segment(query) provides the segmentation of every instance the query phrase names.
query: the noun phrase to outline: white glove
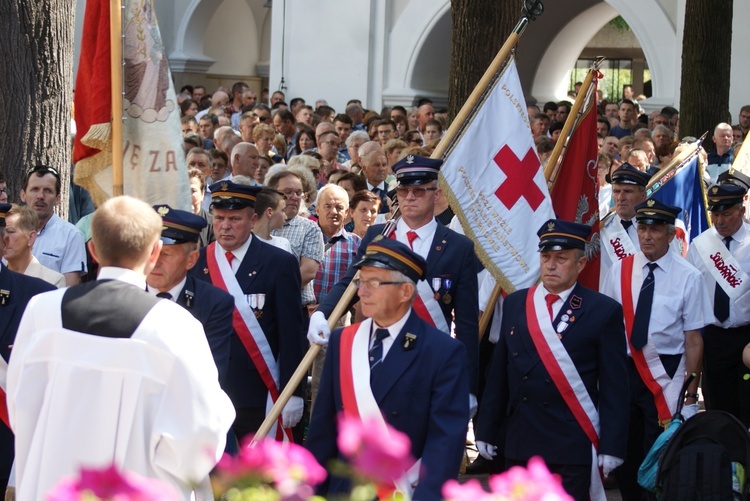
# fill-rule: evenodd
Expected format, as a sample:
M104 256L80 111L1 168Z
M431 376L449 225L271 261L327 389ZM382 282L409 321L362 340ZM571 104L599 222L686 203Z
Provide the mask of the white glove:
M485 442L480 441L476 441L477 450L481 457L491 462L496 455L497 446L489 444Z
M616 457L602 454L598 456L598 464L602 469L604 477L608 477L612 471L618 467L623 464L624 460Z
M681 413L684 419L687 420L692 417L698 412L699 408L699 403L694 403L696 404L684 405L681 412Z
M328 321L323 313L319 311L315 311L310 317L307 338L310 344L316 343L322 346L328 345L328 343L331 331L328 325Z
M291 428L298 424L303 415L304 405L304 401L301 397L295 396L291 396L281 413L282 419L282 424L283 428Z
M469 406L470 414L469 418L472 419L476 414L478 406L477 398L474 394L470 393L469 396Z

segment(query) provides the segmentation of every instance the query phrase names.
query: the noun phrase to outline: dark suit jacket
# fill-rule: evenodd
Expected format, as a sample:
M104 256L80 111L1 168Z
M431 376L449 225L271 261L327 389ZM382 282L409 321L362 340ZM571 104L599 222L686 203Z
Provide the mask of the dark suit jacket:
M219 375L220 384L224 389L229 368L230 348L233 331L232 320L234 308L234 298L228 293L210 284L191 276L187 276L185 285L178 297L176 302L188 310L203 326Z
M303 326L303 319L301 307L301 279L298 261L292 254L265 243L253 237L249 248L236 273L237 280L245 294L265 293L265 304L258 322L263 330L278 364L280 373L280 390L284 387L304 356L307 343ZM238 336L234 334L231 340L229 366L225 389L236 408L266 408L267 390ZM202 248L198 261L188 274L198 279L211 282L206 260L206 248ZM302 384L296 394L301 395Z
M433 278L441 278L438 302L449 326L455 313L455 324L456 338L463 343L466 349L470 391L476 395L478 382L478 292L476 259L473 244L470 239L453 231L439 223L427 258L426 280L431 285ZM345 275L332 289L317 309L329 317L357 270L351 266ZM363 256L367 246L375 236L382 234L384 225L372 225L360 243L358 252L353 262L358 262ZM444 279L450 280L450 287L446 288Z
M412 455L416 458L422 458L422 474L413 498L420 500L441 500L441 485L448 479L457 477L464 448L468 418L468 384L464 350L460 343L423 321L412 311L404 327L387 353L377 377L371 384L373 394L388 424L407 435L411 439ZM341 330L337 330L331 335L318 394L311 419L306 445L322 466L339 456L337 445L337 414L343 410L339 379ZM346 480L333 476L329 486L329 492L345 492L349 486ZM418 336L409 349L404 348L404 337L407 332Z
M569 409L544 366L528 332L525 309L528 288L508 295L505 300L500 338L494 350L478 420L477 440L494 443L497 431L503 423L507 423L505 457L523 462L536 455L553 464L591 464L591 443ZM577 284L553 323L556 327L561 316L570 311L569 327L563 331L562 341L599 412L601 428L599 453L625 459L629 407L628 378L622 308L614 300Z
M0 291L7 291L8 295L4 300L0 297L0 355L7 363L12 351L10 347L14 342L20 321L28 302L34 295L57 289L51 284L38 278L26 276L10 270L0 262ZM13 459L13 434L0 420L0 492L5 488Z

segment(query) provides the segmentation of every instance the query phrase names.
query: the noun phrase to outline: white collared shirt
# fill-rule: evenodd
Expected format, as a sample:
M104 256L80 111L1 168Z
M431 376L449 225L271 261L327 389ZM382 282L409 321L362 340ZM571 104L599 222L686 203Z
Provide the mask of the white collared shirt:
M410 307L404 316L396 322L386 328L389 331L389 336L382 341L383 351L383 361L395 340L403 328L412 310ZM372 324L373 328L370 341L370 347L371 349L375 338L375 330L381 328L385 328L380 326L373 320Z
M145 291L147 287L145 278L142 274L132 270L124 268L112 266L106 266L99 269L97 279L100 280L118 280L136 286Z
M231 251L234 257L230 265L232 271L236 274L237 270L244 258L248 250L254 234L251 233L246 242L241 245L238 249ZM217 242L216 242L221 250L224 255L227 251Z
M404 244L409 245L409 241L407 235L407 231L415 231L419 237L411 244L413 251L425 259L427 259L438 224L434 217L430 222L419 228L411 228L401 219L398 221L396 229L396 239Z
M570 288L558 293L559 299L552 303L552 319L554 320L572 292L573 288L576 286L577 282L575 282ZM545 289L547 288L543 286L546 301L546 294L555 294Z
M170 301L176 302L179 295L185 285L187 280L187 276L185 276L178 284L169 290L165 291L171 295ZM155 296L160 292L157 288L149 286L147 291L151 294Z

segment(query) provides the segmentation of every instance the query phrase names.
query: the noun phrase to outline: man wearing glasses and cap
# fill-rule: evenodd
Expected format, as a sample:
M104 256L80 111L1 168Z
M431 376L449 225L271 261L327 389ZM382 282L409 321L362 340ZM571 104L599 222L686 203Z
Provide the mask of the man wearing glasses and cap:
M707 198L713 226L705 231L692 242L687 258L702 274L713 308L713 314L704 330L704 373L703 390L707 410L721 410L732 414L743 422L746 427L750 424L750 384L744 379L747 369L740 358L744 348L750 341L750 227L742 222L745 211L744 200L748 188L726 181L708 188Z
M442 499L441 490L444 482L457 477L465 444L466 424L469 418L467 405L468 385L465 351L461 344L421 319L412 306L417 293L416 283L425 277L426 265L424 259L406 245L377 235L352 267L361 271L355 283L358 287L362 312L368 319L333 333L326 356L318 395L311 420L306 446L324 468L332 460L341 458L337 445L338 428L337 415L343 412L351 417L358 417L386 433L385 423L410 437L412 457L419 461L394 479L394 489L409 493L417 485L411 498L429 501ZM327 484L329 494L349 492L349 480L334 475Z
M675 220L682 209L667 205L655 199L649 199L635 207L640 251L615 263L605 277L601 292L622 303L628 351L628 366L630 393L627 460L615 473L624 501L641 499L646 492L637 482L637 470L656 439L674 415L686 374L701 372L703 345L700 329L710 322L710 304L700 272L680 256L670 250L670 244L675 236ZM682 413L686 419L697 413L698 377L689 386Z
M42 265L63 274L66 279L66 284L70 286L79 283L82 275L86 273L86 252L82 233L73 225L63 220L53 212L60 200L61 182L59 172L52 166L38 165L33 167L26 173L21 194L21 200L36 211L39 219L39 228L32 252Z
M472 414L476 411L476 396L478 381L478 291L476 258L471 240L437 223L434 217L435 203L440 194L437 179L442 160L412 155L408 155L392 167L398 181L397 194L401 217L386 237L394 239L406 245L428 262L424 279L418 281L414 309L426 321L447 334L451 333L451 323L455 321L455 336L466 348L470 395L469 404ZM356 273L355 267L350 267L343 279L334 286L310 319L308 341L324 345L330 332L326 319L331 313ZM373 225L368 230L361 242L356 260L361 260L368 244L384 232L384 225Z
M299 264L293 255L253 237L252 232L257 216L254 211L256 196L262 187L237 184L231 181L222 181L211 186L213 224L216 241L201 249L198 261L189 273L193 277L210 282L233 295L235 309L233 319L234 335L231 340L229 370L225 387L238 413L233 428L239 440L256 431L303 358L304 352L304 332L301 305L301 280ZM291 429L300 421L303 412L302 385L299 386L282 411L280 419L268 435L281 440L292 439Z
M199 240L202 229L208 224L205 219L186 211L174 209L166 205L158 205L153 207L162 218L161 240L163 244L158 260L146 279L150 292L158 297L173 301L188 310L203 326L219 375L220 384L225 387L229 364L231 339L233 334L232 319L234 308L234 299L230 294L204 281L188 275L188 271L195 265L199 256Z
M611 299L579 284L577 279L587 262L584 251L591 228L586 225L554 219L546 222L538 231L540 256L541 284L510 294L504 302L500 337L494 350L478 419L477 448L484 459L491 460L497 453L495 444L500 429L507 428L504 452L507 466L525 465L532 456L541 456L552 472L561 475L564 489L576 500L606 500L598 469L608 476L625 458L628 400L626 356L621 306Z

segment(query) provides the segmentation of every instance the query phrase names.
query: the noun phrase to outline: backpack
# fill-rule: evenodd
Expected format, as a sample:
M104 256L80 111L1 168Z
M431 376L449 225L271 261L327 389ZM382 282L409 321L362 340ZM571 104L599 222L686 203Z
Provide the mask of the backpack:
M659 461L656 484L659 501L730 501L734 499L748 500L749 485L745 482L735 480L744 476L744 472L750 465L750 435L741 422L730 414L722 411L707 411L696 414L679 427L672 437Z

